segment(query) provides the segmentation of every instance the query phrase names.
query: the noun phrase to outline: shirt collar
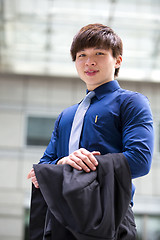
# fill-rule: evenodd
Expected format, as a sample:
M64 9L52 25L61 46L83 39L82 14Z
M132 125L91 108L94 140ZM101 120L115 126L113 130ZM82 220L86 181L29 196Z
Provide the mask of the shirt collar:
M100 86L95 89L94 90L94 91L96 95L96 96L99 100L104 97L107 93L116 91L116 90L120 88L120 86L118 82L116 81L118 80L114 80L110 81ZM87 92L88 94L88 89Z

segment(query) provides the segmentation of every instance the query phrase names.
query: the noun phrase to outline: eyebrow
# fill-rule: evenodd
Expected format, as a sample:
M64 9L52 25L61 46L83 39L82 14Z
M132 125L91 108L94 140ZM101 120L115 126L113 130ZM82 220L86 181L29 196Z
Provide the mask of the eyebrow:
M98 47L94 48L94 50L105 50L105 49L101 47Z
M93 48L93 50L107 50L104 48L100 47L97 47ZM82 49L80 50L76 53L81 52L86 51L84 50L86 49Z

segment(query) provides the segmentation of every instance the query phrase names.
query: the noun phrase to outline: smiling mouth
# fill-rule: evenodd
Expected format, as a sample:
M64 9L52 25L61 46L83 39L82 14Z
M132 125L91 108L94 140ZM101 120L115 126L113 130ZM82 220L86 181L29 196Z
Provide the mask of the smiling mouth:
M86 73L86 74L90 76L94 75L99 71L97 70L88 70L84 72Z

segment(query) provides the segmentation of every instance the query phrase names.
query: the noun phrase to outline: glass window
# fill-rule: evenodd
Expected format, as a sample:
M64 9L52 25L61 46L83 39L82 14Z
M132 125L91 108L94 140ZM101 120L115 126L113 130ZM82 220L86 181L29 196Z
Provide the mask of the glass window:
M143 217L140 215L135 215L135 219L137 231L137 240L142 240L143 230Z
M160 227L159 229L160 223L160 217L158 214L157 216L153 215L135 215L135 218L137 230L137 240L152 240L150 239L156 240L160 240Z
M151 239L158 240L160 239L160 216L150 216L148 220L147 228L148 232L148 238L147 240Z
M24 219L25 217L24 226L24 240L29 240L29 223L30 213L30 209L29 208L25 208L24 211Z
M42 146L47 146L50 140L52 132L53 132L54 126L54 125L56 118L40 117L36 117L30 116L28 117L27 132L27 145Z

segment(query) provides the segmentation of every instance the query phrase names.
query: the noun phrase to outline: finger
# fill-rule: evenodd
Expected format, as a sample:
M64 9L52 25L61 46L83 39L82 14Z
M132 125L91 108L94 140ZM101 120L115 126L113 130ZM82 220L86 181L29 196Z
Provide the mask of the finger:
M84 161L88 166L92 166L90 168L93 170L95 170L95 168L98 164L98 162L96 158L95 158L93 153L88 151L89 150L83 149L81 149L82 154L86 156L88 158L84 158ZM99 156L99 152L94 152L96 156L98 154Z
M62 159L60 160L56 163L58 165L63 164L63 160Z
M96 165L97 167L98 163L96 159L92 154L92 153L85 149L82 148L78 150L74 152L72 152L74 153L70 155L71 160L75 161L79 166L81 166L84 171L89 172L90 170L90 169L94 171L96 170Z
M75 164L79 166L86 172L90 172L90 166L93 168L89 162L88 157L84 155L80 152L77 151L75 152L69 156L72 161L76 163Z
M33 167L29 173L28 172L27 179L30 179L31 178L33 173L34 173L34 170Z
M77 162L75 161L73 161L77 159L73 158L75 159L73 160L69 157L68 159L67 157L66 164L68 164L74 168L78 170L82 170L82 168L80 164L79 165L77 160Z
M32 178L31 177L30 173L28 173L27 178L28 179Z
M93 151L92 153L94 156L99 155L100 155L102 154L98 151ZM95 157L96 160L95 165L98 166L98 162L96 158Z
M34 176L31 177L31 180L35 187L38 188L39 188L39 185L36 177L34 173Z
M39 185L37 181L33 182L33 185L34 183L35 188L39 188Z
M67 164L73 167L74 168L76 168L78 170L82 170L82 168L75 163L75 162L71 160L69 156L63 158L57 162L58 166L60 164Z
M90 152L94 155L100 155L102 154L98 151L97 151Z
M36 176L32 177L31 178L32 182L38 181L37 180Z

